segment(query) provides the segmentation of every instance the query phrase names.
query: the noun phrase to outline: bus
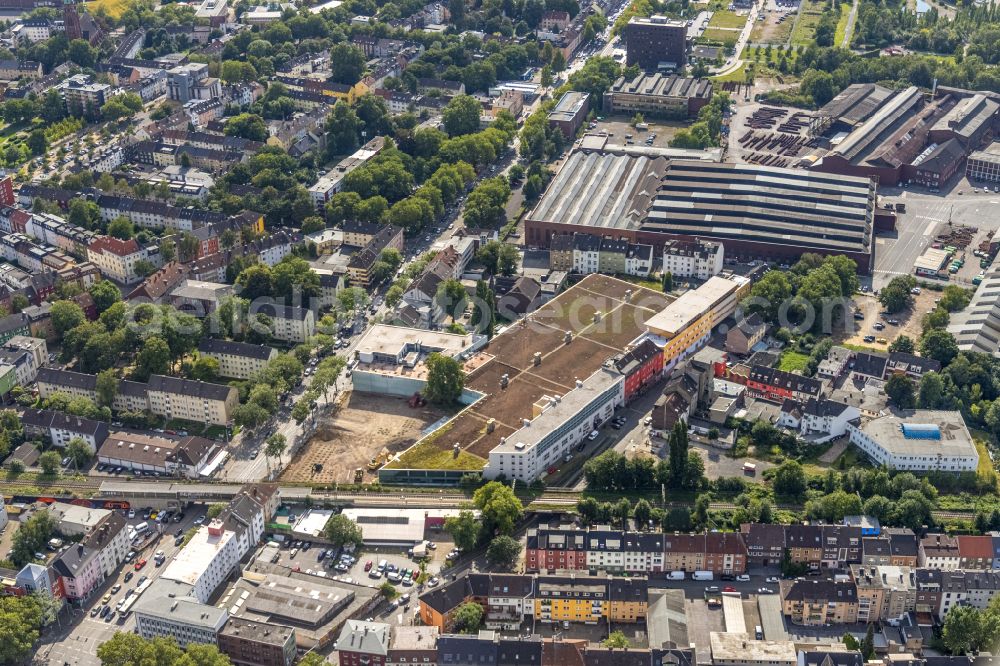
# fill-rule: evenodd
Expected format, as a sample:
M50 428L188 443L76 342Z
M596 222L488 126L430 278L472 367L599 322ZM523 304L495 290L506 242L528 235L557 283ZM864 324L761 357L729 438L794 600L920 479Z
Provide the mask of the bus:
M119 621L124 622L132 612L132 608L134 604L145 590L153 583L152 579L148 579L136 588L133 594L128 595L118 602L117 608L119 616Z

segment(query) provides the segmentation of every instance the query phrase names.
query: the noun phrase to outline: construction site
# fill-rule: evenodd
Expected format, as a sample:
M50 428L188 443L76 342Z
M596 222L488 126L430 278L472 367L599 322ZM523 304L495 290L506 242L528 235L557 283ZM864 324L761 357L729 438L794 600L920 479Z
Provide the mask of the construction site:
M336 408L327 416L323 417L315 433L282 473L280 480L288 482L333 483L367 483L376 480L378 470L394 456L421 438L428 426L447 416L447 411L427 404L424 400L415 401L407 398L356 392L343 393Z

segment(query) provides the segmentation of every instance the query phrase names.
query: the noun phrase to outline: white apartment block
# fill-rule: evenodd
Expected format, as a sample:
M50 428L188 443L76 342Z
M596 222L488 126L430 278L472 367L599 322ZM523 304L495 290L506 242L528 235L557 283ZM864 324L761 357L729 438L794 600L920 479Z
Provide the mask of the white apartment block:
M119 239L110 237L99 237L87 247L87 257L89 261L96 265L102 275L120 283L129 284L137 281L142 278L135 272L135 264L140 260L150 260L148 253L133 240L123 241Z
M612 415L616 406L624 404L624 376L602 368L583 381L578 380L575 387L560 397L543 396L534 406L532 419L523 421L521 428L503 440L490 453L484 476L490 480L500 476L530 483L545 475L548 469L562 463L564 457L597 427Z
M276 304L251 305L251 319L255 315L264 315L270 322L267 332L275 339L291 343L302 343L315 334L315 317L312 310ZM250 326L255 326L257 322L252 322Z
M241 557L235 533L225 529L223 524L219 519L214 519L207 525L202 525L186 546L179 551L161 574L162 578L179 581L190 585L192 589L190 595L203 604L207 603L213 593L237 566Z
M691 278L706 280L722 271L724 263L724 249L723 244L716 242L697 240L693 242L677 241L669 241L665 244L663 254L663 271L671 273L674 277Z
M136 620L136 632L146 640L160 637L173 638L182 649L190 643L216 644L218 635L228 620L228 610L203 604L192 596L193 588L190 584L161 577L153 582L136 603L133 609Z
M247 379L264 369L270 361L278 355L277 349L266 345L259 345L205 338L200 344L198 350L200 355L214 359L219 362L219 372L222 377L237 379Z

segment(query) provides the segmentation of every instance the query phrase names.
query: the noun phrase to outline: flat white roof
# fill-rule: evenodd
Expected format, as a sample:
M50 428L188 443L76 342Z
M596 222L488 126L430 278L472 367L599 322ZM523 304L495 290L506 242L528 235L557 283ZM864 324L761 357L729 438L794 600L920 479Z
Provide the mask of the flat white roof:
M335 512L333 510L319 509L310 509L300 517L294 526L293 531L313 536L317 536L321 534L326 524Z
M963 457L978 459L978 453L969 431L959 411L927 410L915 410L901 414L891 414L876 418L861 426L862 431L892 455L905 456L919 455L924 456Z
M345 508L342 513L358 524L362 531L363 539L366 543L406 543L415 544L421 542L424 537L426 519L431 518L444 519L458 515L460 509L397 509L387 510L383 508Z
M473 344L472 334L459 334L379 324L372 327L358 343L357 351L362 362L371 362L373 354L389 355L396 356L408 345L418 344L429 352L435 351L454 357Z
M207 566L235 535L232 531L226 530L219 536L210 536L207 525L202 525L185 547L178 551L161 575L161 577L186 583L190 585L195 585L202 573L206 571Z
M660 312L649 319L646 323L647 329L669 339L681 332L731 294L741 286L738 281L718 276L714 276L696 289L687 291Z

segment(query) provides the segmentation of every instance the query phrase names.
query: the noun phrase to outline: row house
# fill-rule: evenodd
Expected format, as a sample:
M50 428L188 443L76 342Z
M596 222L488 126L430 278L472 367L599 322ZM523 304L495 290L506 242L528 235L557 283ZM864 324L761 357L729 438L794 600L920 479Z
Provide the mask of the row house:
M584 570L588 570L587 555L587 532L574 528L542 528L530 529L527 533L525 553L525 567L527 571Z
M455 610L466 602L476 602L485 609L484 622L488 628L516 629L529 618L545 623L567 622L593 624L603 622L635 623L645 619L648 611L648 580L644 577L602 577L583 575L553 575L470 573L420 596L418 612L424 625L434 627L443 632L452 628Z
M857 623L859 609L857 587L853 581L843 581L808 579L801 578L791 581L783 581L781 586L782 612L795 624L807 626L821 626L831 624Z
M107 195L102 194L96 198L102 219L107 223L118 217L125 217L138 227L174 229L181 231L189 231L208 224L226 221L226 215L218 212L190 207L181 208L163 202Z
M918 562L921 567L940 569L946 571L952 571L960 569L961 559L957 537L944 534L929 534L919 541Z
M753 365L748 376L746 386L751 396L781 404L788 398L800 402L805 402L811 398L818 398L822 396L823 390L823 382L815 379L759 365Z
M747 558L749 566L760 567L771 567L778 566L783 559L785 551L785 525L776 524L751 523L741 525L740 530L747 548Z
M127 555L129 544L125 530L126 520L117 512L111 512L78 543L69 547L60 553L50 566L56 580L56 587L64 598L75 601L88 599L109 576L113 576Z
M662 377L664 362L662 351L651 339L647 338L636 346L615 357L611 361L617 371L625 376L624 385L624 399L627 405L633 398L643 394L649 386L655 383Z
M791 399L785 399L776 425L797 430L805 437L814 437L824 441L843 436L848 433L848 423L861 417L860 410L856 407L825 398L809 398L804 404Z
M858 622L881 622L898 619L908 613L915 611L917 590L914 570L909 567L855 565L851 567L852 577L857 588L858 602L859 606L858 615Z
M958 535L959 567L964 570L990 570L994 568L995 552L994 537L986 535L982 536L970 535Z
M915 568L918 564L918 541L913 531L907 528L886 528L878 537L862 537L862 565L888 565Z

